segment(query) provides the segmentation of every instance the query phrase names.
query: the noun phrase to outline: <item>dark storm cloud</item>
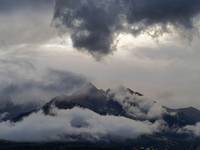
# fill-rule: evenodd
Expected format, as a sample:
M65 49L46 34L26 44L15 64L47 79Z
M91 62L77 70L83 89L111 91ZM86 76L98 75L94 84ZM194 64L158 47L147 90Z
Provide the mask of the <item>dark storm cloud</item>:
M194 27L193 22L194 17L199 14L200 10L200 0L133 0L100 0L102 1L94 0L56 0L56 3L54 19L58 27L63 26L70 30L71 38L75 47L81 50L86 50L94 55L98 54L102 55L110 53L114 48L115 44L115 37L117 33L124 32L132 33L135 36L144 32L148 29L157 25L161 28L158 32L155 30L152 36L158 36L163 33L167 31L167 26L172 25L175 27L182 28L183 30L187 29L191 29Z

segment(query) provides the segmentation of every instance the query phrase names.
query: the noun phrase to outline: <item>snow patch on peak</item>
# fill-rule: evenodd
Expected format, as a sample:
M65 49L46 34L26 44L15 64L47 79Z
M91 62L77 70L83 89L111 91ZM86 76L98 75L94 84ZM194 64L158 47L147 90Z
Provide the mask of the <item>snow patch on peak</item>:
M155 101L143 96L143 95L130 89L122 86L121 87L111 90L109 90L108 95L123 106L123 108L127 113L128 114L136 118L141 119L156 119L161 118L164 113L166 112L165 108L162 107L162 105L156 102Z

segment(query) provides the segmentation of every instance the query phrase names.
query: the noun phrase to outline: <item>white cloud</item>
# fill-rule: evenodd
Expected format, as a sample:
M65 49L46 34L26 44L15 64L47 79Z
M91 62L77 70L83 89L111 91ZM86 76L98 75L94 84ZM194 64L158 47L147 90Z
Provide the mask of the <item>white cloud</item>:
M70 110L60 110L54 109L55 116L46 116L41 112L36 113L24 119L23 121L15 123L6 122L0 123L0 139L16 141L70 141L83 139L82 140L96 141L101 140L108 140L112 137L112 140L122 140L136 138L141 135L146 134L151 134L159 131L159 127L162 126L162 123L158 121L153 124L147 121L143 121L145 122L131 120L123 117L111 116L102 116L91 111L86 109L74 108Z
M162 106L162 105L148 98L143 96L133 95L124 87L121 87L114 90L111 90L109 94L114 95L114 99L120 103L124 108L124 110L126 110L128 114L133 116L134 117L144 119L150 119L161 118L164 113L165 113L165 109Z
M190 133L194 135L199 137L200 135L200 122L195 125L190 125L186 126L179 130L180 133Z

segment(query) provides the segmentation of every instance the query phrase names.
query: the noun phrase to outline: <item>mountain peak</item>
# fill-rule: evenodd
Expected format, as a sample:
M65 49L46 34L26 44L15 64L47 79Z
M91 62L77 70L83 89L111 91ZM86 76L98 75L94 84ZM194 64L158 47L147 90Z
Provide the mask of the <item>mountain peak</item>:
M132 95L142 96L144 95L138 92L136 92L129 88L126 89L130 92L129 93L133 94Z
M85 84L79 89L74 93L73 92L73 96L75 94L81 95L94 93L98 92L98 89L91 83L87 83Z

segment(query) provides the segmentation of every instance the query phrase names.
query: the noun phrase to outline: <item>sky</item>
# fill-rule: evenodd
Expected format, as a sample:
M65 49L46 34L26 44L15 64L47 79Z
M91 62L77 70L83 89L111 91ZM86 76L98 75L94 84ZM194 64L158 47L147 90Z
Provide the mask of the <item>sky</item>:
M149 0L103 0L99 2L90 0L65 1L61 0L0 0L0 86L1 89L4 83L10 84L40 78L47 81L40 76L50 76L49 70L56 70L62 72L70 72L83 77L94 84L99 88L105 89L112 88L123 85L152 98L167 106L174 107L181 107L192 106L200 108L199 92L200 86L200 72L199 31L200 25L199 14L200 2L197 0L166 0L168 1L152 0L150 3Z

